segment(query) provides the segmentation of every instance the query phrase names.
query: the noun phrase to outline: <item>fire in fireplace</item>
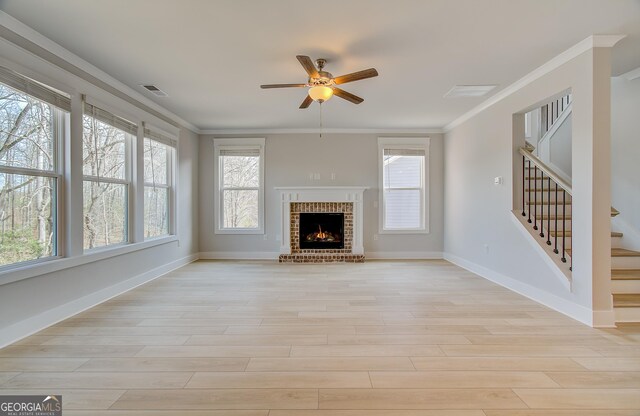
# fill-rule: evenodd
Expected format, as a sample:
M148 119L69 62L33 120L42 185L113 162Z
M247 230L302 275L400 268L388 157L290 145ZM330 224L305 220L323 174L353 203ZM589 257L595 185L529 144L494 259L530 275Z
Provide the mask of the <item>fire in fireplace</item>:
M300 221L299 244L301 249L344 249L344 213L300 213Z

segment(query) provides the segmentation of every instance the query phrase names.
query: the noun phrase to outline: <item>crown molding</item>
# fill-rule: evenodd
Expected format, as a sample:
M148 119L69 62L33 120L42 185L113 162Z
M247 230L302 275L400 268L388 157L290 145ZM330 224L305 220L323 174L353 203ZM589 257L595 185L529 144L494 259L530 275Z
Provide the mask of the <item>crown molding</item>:
M319 128L285 128L283 129L209 129L201 130L200 135L254 135L277 134L320 134ZM439 128L409 129L378 129L337 128L333 129L322 129L322 134L444 134L443 130Z
M640 67L633 70L627 72L619 76L625 78L629 81L631 81L635 79L640 78Z
M592 35L553 58L541 66L535 69L517 81L503 89L466 113L444 126L443 131L446 133L498 102L514 93L529 84L554 70L585 52L596 47L612 47L627 35Z
M0 35L10 42L38 57L84 80L141 109L150 113L168 123L182 126L197 134L201 133L199 128L163 107L76 55L5 12L0 11Z

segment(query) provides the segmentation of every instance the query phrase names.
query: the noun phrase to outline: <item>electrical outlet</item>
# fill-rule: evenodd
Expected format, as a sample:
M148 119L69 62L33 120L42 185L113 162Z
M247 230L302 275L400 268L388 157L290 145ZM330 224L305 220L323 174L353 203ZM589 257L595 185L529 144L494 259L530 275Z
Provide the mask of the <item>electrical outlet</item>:
M502 176L498 176L494 178L494 185L502 185L503 183L503 178Z
M376 241L378 240L379 236L378 234L374 234L373 236L373 240Z

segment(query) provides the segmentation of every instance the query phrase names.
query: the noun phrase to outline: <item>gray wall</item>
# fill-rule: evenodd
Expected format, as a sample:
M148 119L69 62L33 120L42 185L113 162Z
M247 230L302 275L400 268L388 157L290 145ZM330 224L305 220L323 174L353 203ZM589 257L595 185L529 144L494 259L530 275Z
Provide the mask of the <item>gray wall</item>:
M366 186L372 188L364 192L364 251L371 256L391 257L439 257L443 247L443 138L441 134L430 134L430 233L419 235L379 235L377 240L373 240L378 231L378 209L374 205L378 200L377 134L324 134L321 140L318 134L272 134L259 137L266 137L265 154L265 217L266 235L214 235L214 208L213 136L200 136L200 251L211 257L223 257L228 256L274 258L279 251L278 231L280 219L278 192L273 187L286 186ZM321 180L310 180L309 173L320 173ZM331 173L335 173L335 180L331 180Z
M620 211L620 215L613 220L613 224L624 232L623 242L626 247L640 250L640 105L640 77L630 81L623 77L613 77L612 82L612 205Z
M592 307L607 313L610 309L610 267L608 254L610 249L609 181L609 82L610 76L609 49L595 48L579 55L526 85L447 132L445 138L445 252L447 257L475 271L588 323L592 323ZM514 127L514 114L523 113L570 88L574 95L572 119L573 137L573 250L583 256L575 256L571 288L567 288L535 246L539 244L532 240L510 210L516 209L519 200L512 191L519 186L518 177L520 158L514 143L518 126ZM504 176L504 186L493 185L496 176Z
M570 114L558 128L554 135L550 139L550 150L549 154L552 165L551 167L559 169L559 173L565 176L565 179L570 179L572 176L572 122L572 115Z
M110 254L106 251L98 256L102 259L80 264L87 259L96 259L79 255L67 260L63 269L54 269L48 261L42 264L41 274L6 284L0 285L0 347L67 317L95 304L195 258L199 252L198 241L198 136L185 128L180 128L179 133L177 175L177 240L119 255ZM0 38L0 63L67 93L72 97L72 105L79 106L80 94L85 94L131 116L130 120L144 120L157 127L164 126L163 122L130 103L115 96L67 70L51 63L7 41ZM19 270L7 272L9 280L23 272ZM83 191L74 188L70 193ZM79 217L69 221L81 221ZM76 237L69 236L68 241Z

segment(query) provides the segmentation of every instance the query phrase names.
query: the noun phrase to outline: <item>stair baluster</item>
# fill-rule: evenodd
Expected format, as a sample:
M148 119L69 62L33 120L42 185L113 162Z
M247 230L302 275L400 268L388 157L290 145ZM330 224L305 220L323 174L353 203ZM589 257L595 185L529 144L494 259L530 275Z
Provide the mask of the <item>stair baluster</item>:
M555 223L554 228L555 232L554 239L554 248L553 252L558 255L558 185L559 184L555 183L555 214L554 219ZM564 222L564 217L563 220Z
M550 237L550 233L551 211L551 179L549 176L547 179L547 188L549 205L547 211L547 245L551 245ZM554 203L557 207L557 200L556 199ZM556 235L557 233L557 227L556 229Z
M566 264L565 238L566 232L565 227L566 221L564 220L566 217L566 192L567 191L563 190L562 213L563 218L562 227L562 254L561 261Z
M541 208L540 231L539 236L543 238L544 238L544 222L543 218L544 212L544 205L545 207L544 200L544 173L545 172L541 171L540 186L539 190L541 197ZM536 186L536 192L538 189L537 184ZM550 201L546 201L549 203L550 205Z
M528 192L528 198L527 202L528 206L527 205L528 217L528 221L526 222L530 223L532 222L531 217L531 205L530 207L531 201L531 187L532 189L531 182L531 161L528 161L528 168L527 172L528 178L529 187Z
M522 216L526 216L525 207L525 193L524 188L525 190L526 173L525 165L526 159L523 155L522 157L522 190L523 188L522 197Z
M534 219L533 223L534 223L533 229L538 231L537 220L538 217L537 212L537 172L538 170L537 165L534 165L534 185L536 189L534 191Z

